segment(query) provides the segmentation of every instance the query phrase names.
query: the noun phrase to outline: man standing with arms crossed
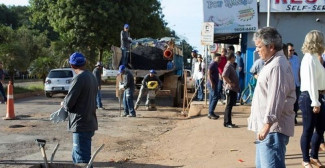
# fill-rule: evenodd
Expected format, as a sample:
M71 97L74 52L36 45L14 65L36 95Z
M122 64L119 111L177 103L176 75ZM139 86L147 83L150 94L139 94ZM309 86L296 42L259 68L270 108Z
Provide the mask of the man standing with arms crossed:
M69 131L73 132L73 146L72 153L73 163L79 165L86 165L90 161L91 157L91 147L92 137L97 129L98 129L98 125L96 113L96 96L98 89L97 82L93 74L89 71L85 69L86 59L81 53L75 52L70 57L69 62L72 68L77 75L73 78L70 89L69 89L68 93L61 104L68 113L68 125Z
M282 49L282 37L275 28L267 27L258 30L254 35L253 39L260 58L265 61L265 64L259 75L253 97L250 116L248 119L248 130L254 131L256 134L256 167L259 168L273 167L280 168L285 168L285 160L286 146L289 141L289 137L294 135L294 122L293 122L295 114L293 110L293 106L296 99L294 79L290 65Z

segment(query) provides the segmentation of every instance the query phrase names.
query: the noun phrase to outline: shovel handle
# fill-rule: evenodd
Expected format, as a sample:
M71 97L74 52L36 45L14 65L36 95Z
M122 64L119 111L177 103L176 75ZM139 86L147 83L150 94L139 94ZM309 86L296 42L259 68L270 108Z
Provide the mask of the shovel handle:
M44 148L45 147L41 147L41 151L45 165L46 168L50 168L49 167L47 160L46 154Z
M106 144L102 144L95 152L91 158L86 168L91 168L93 162L95 158L98 153L105 145Z

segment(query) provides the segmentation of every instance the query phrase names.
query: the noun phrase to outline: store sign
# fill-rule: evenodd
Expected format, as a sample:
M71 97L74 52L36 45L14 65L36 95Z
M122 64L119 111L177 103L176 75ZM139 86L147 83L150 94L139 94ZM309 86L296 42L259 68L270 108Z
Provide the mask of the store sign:
M234 33L249 32L253 32L257 31L258 27L257 2L256 0L203 0L204 22L214 22L214 33L218 34L219 33ZM265 1L267 0L262 0Z
M271 0L271 12L325 12L325 1L323 0ZM267 1L269 0L260 0L260 12L267 12L268 6Z
M212 45L214 40L214 23L212 22L204 22L202 26L201 35L201 45Z

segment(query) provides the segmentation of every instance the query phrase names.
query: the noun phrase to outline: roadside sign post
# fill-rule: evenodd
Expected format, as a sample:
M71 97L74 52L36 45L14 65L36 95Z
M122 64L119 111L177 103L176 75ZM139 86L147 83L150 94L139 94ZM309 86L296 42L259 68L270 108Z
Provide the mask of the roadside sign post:
M205 105L207 105L207 75L208 59L207 59L209 54L208 51L209 46L214 44L214 22L203 22L201 33L201 45L205 46L204 47L205 63Z

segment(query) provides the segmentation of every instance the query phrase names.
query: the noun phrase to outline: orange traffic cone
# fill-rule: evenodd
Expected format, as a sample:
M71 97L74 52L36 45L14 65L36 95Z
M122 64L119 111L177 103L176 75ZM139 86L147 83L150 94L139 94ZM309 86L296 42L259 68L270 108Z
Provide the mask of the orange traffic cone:
M13 90L13 86L11 81L10 80L7 88L7 112L6 117L2 118L5 120L8 120L15 119L14 108Z

